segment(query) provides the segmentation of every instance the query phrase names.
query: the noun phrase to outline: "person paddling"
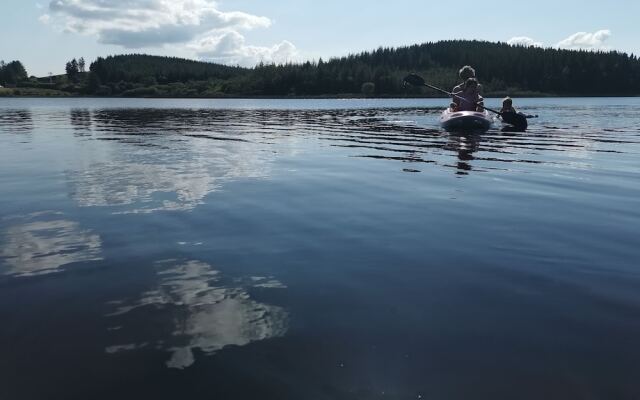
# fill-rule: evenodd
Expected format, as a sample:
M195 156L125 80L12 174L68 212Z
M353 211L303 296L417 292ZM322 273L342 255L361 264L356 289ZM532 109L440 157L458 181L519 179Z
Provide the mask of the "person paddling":
M452 99L452 104L456 104L455 111L483 111L483 107L479 107L475 104L479 102L481 106L483 99L480 94L481 90L481 86L476 79L476 71L470 66L464 66L459 71L459 76L464 82L458 85L453 88L452 93L464 99L462 100L455 96Z
M462 81L459 85L455 86L452 91L454 93L463 91L467 79L472 78L476 78L476 72L474 68L468 65L462 67L459 71L459 76Z
M501 114L509 114L507 113L517 114L521 115L526 118L534 118L538 116L536 115L531 115L519 112L513 107L513 100L509 97L508 96L504 98L502 103L502 107L500 111Z
M502 103L502 107L500 111L502 113L517 113L516 109L513 106L513 100L509 97L505 97L507 98L504 98Z

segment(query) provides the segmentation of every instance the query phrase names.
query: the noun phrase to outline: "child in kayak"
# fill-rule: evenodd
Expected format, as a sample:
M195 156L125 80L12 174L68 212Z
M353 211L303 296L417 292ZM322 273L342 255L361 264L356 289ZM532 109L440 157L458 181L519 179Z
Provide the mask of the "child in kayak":
M479 92L479 85L476 78L471 77L466 80L462 91L453 92L456 96L453 97L453 101L457 106L455 111L484 111L483 104L483 99Z
M509 113L518 114L523 116L526 118L535 118L538 116L536 115L530 115L519 112L513 107L513 100L509 97L508 96L503 99L502 106L500 113L505 114L505 113Z
M502 106L500 113L517 113L516 109L513 106L513 100L509 97L507 95L507 97L503 99Z

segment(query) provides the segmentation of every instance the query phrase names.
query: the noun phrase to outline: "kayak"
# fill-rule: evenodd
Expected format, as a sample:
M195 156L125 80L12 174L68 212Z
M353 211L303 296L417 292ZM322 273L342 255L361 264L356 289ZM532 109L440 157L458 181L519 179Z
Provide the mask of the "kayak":
M492 126L493 120L487 111L482 112L470 111L462 111L454 112L449 109L447 109L442 112L440 119L440 125L447 131L462 131L485 132Z
M509 128L516 131L525 131L528 125L527 120L528 117L532 117L534 116L529 116L523 113L503 113L500 118L504 127Z

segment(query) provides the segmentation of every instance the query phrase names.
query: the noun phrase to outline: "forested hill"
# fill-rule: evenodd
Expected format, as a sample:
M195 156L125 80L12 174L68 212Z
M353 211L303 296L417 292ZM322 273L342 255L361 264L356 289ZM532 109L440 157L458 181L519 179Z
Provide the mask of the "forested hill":
M315 64L276 66L263 66L252 71L251 84L256 92L283 94L320 94L357 93L363 90L372 90L375 95L404 95L407 89L402 87L402 79L408 72L416 72L424 76L433 85L451 88L458 83L457 70L464 65L471 65L476 69L479 79L488 93L505 92L535 92L562 95L640 95L640 62L636 56L615 52L574 51L509 45L501 43L470 41L443 41L398 48L384 48Z
M67 76L47 81L46 85L72 93L89 95L210 97L239 96L408 96L438 95L427 89L402 87L402 78L409 72L418 72L431 84L449 89L458 83L457 70L464 65L473 65L487 95L515 95L538 94L592 96L640 94L640 62L636 56L618 52L575 51L533 47L513 46L503 43L472 41L441 41L397 48L383 48L330 60L282 65L260 65L254 68L243 68L175 58L143 55L126 55L101 58L92 63L88 74L67 69ZM39 85L31 81L31 87Z
M100 84L105 83L113 85L121 82L128 83L143 84L147 86L153 86L159 83L168 83L217 80L226 80L246 74L247 70L243 68L171 57L165 57L135 54L131 55L112 56L105 58L98 58L90 67L90 72L95 75L91 83L94 89Z

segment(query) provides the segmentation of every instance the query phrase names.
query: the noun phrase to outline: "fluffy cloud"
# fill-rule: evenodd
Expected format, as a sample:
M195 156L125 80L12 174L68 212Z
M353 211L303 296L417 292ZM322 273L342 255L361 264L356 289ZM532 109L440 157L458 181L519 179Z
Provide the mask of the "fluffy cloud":
M131 49L161 47L168 45L185 45L203 58L232 64L251 65L261 61L268 62L283 62L293 59L297 53L294 45L287 41L270 47L253 46L246 44L244 36L239 32L259 28L267 28L272 24L268 17L254 15L238 11L224 12L219 10L215 2L211 0L99 0L54 0L49 3L50 17L41 17L41 22L46 23L51 19L56 22L55 26L62 26L65 32L89 35L95 35L100 43L120 46Z
M517 45L531 47L531 46L538 47L543 47L543 44L540 42L538 42L531 38L524 36L516 36L518 37L513 37L507 41L507 44L512 45Z
M605 29L593 33L583 32L578 32L559 42L556 46L560 48L575 49L605 49L606 47L604 43L611 37L611 30Z
M279 44L269 47L253 46L247 45L244 36L234 31L230 31L219 34L205 37L190 47L203 59L216 62L236 65L249 66L253 65L257 62L272 63L283 63L298 60L298 53L296 47L290 42L285 40Z
M183 43L195 39L197 36L216 29L250 29L270 26L271 22L268 18L240 12L223 12L218 10L215 3L209 0L130 0L125 2L118 0L55 0L50 2L49 8L53 15L61 19L67 32L96 35L101 43L119 45L127 48L156 47L173 43Z
M562 40L554 46L558 48L571 49L583 49L604 50L608 49L605 43L611 36L611 31L607 29L603 29L593 33L583 32L578 32ZM511 45L516 45L542 47L545 45L544 44L526 36L516 36L508 40L507 43Z

